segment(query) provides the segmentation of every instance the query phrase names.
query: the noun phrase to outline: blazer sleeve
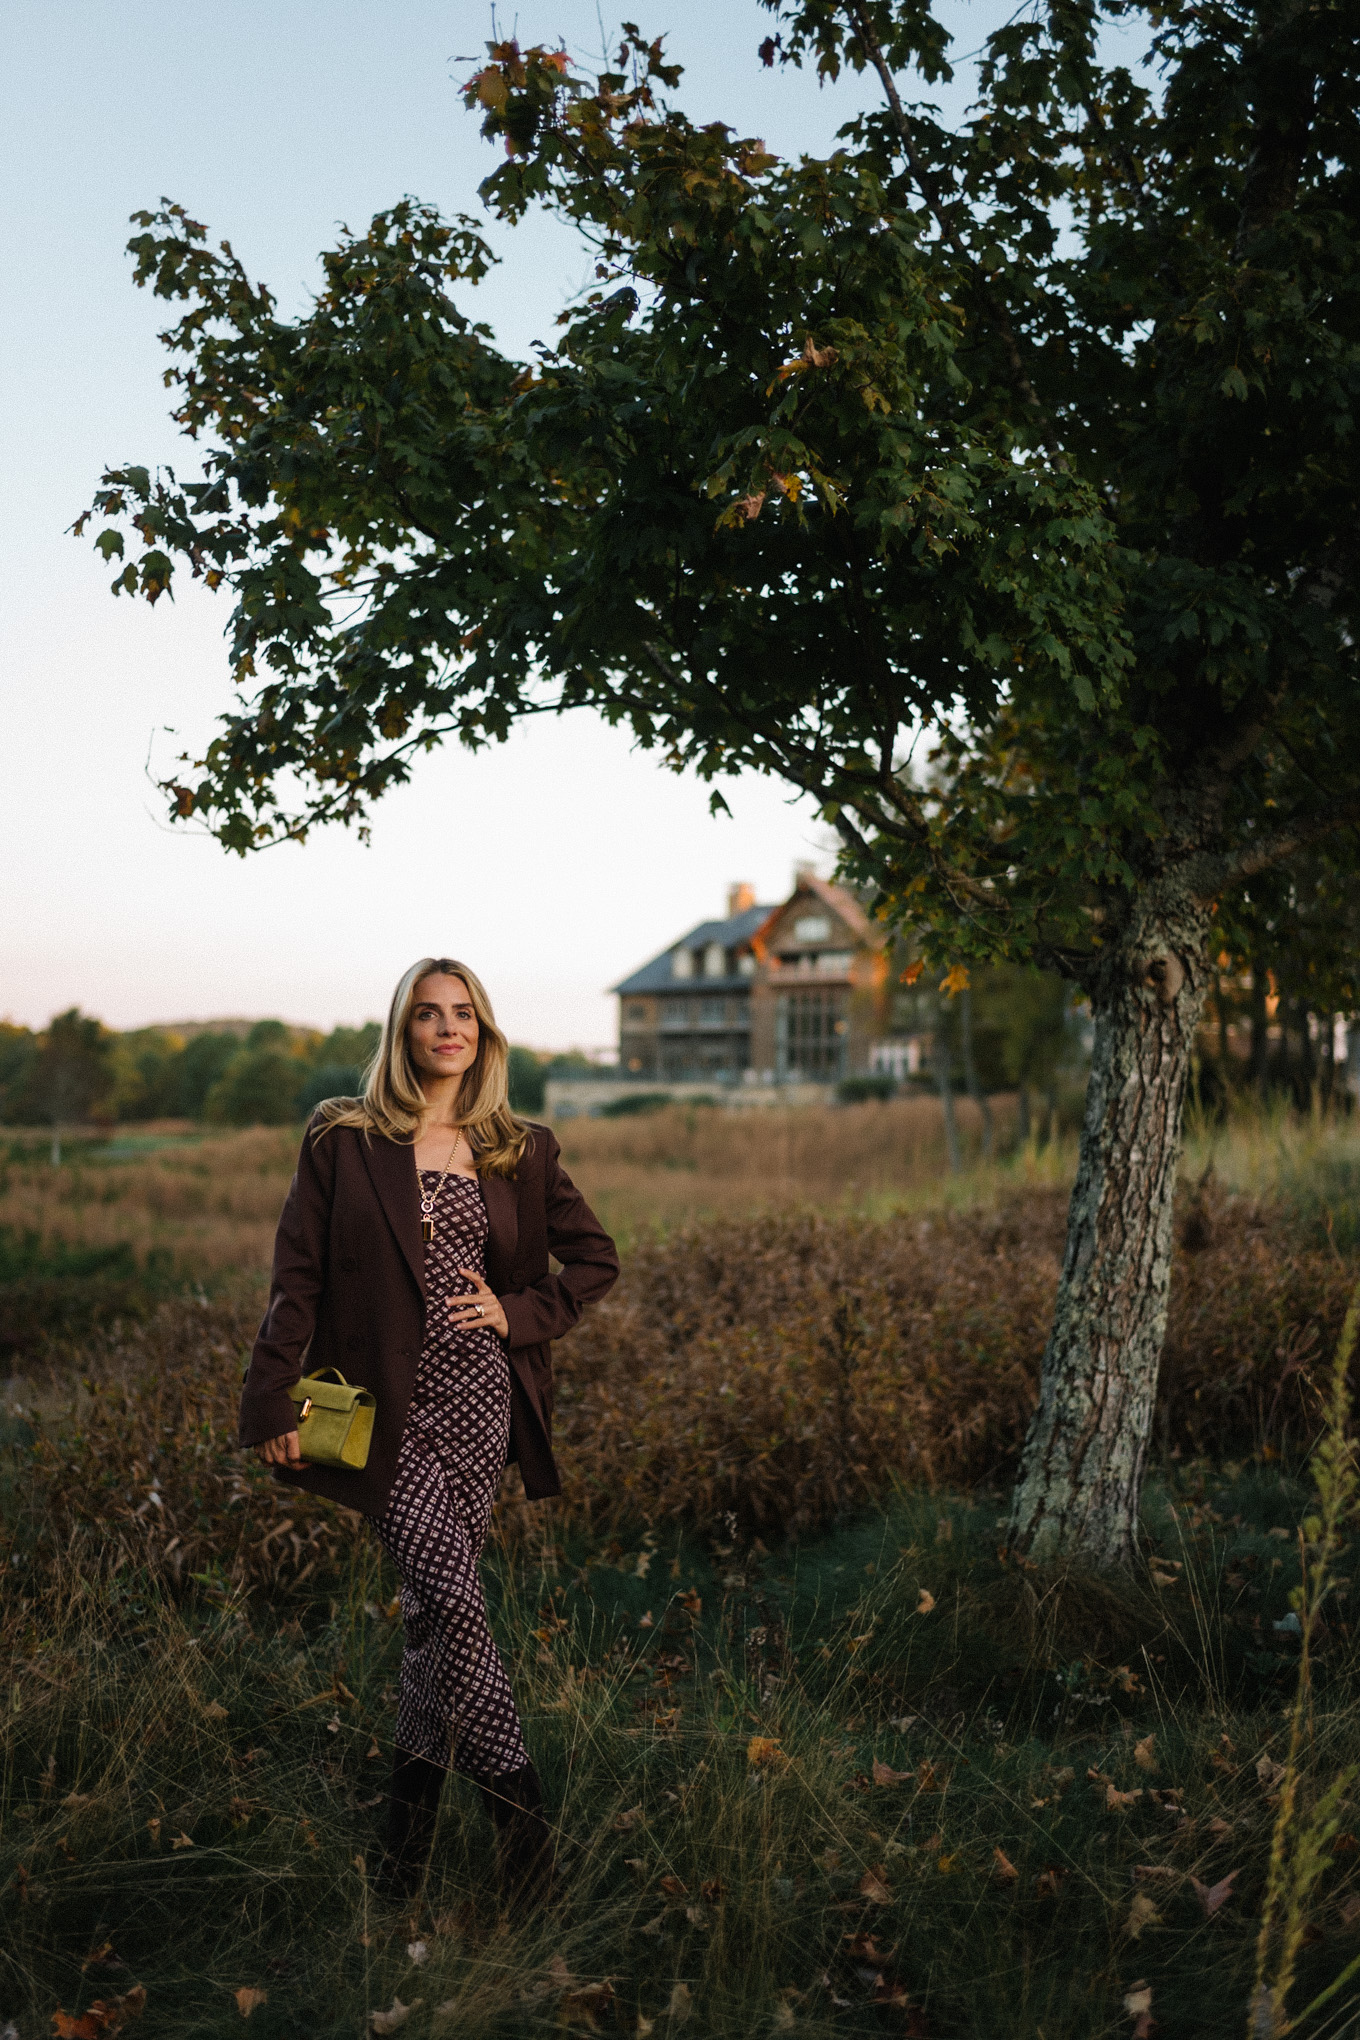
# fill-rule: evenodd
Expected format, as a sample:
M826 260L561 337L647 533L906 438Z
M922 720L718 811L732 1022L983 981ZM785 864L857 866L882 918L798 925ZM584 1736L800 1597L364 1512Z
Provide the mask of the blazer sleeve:
M546 1151L544 1191L549 1252L561 1265L559 1273L548 1272L525 1288L500 1297L509 1328L504 1343L509 1348L544 1345L574 1328L585 1305L601 1299L613 1285L619 1273L619 1259L613 1243L560 1163L560 1151L554 1137L545 1131Z
M297 1429L297 1411L285 1389L302 1376L306 1351L314 1334L319 1301L324 1287L331 1208L334 1194L336 1134L314 1141L315 1124L309 1124L276 1233L269 1301L252 1353L241 1396L238 1443L246 1448Z

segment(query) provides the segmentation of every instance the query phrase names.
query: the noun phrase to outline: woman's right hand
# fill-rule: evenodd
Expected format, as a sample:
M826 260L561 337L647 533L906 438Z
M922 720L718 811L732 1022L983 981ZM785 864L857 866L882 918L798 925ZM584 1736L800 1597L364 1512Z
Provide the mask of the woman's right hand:
M301 1458L298 1433L296 1429L261 1443L255 1448L264 1463L298 1468L306 1464Z

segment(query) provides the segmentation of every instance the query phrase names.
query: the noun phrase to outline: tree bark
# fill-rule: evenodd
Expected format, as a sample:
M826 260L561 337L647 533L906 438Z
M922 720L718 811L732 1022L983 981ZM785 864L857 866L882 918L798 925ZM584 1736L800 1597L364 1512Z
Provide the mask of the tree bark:
M1209 980L1206 914L1191 900L1148 918L1101 962L1090 988L1096 1030L1077 1177L1071 1200L1066 1248L1052 1328L1043 1362L1040 1401L1028 1435L1012 1506L1008 1543L1038 1559L1072 1558L1097 1569L1130 1565L1136 1556L1139 1500L1152 1422L1170 1281L1173 1203L1192 1050Z

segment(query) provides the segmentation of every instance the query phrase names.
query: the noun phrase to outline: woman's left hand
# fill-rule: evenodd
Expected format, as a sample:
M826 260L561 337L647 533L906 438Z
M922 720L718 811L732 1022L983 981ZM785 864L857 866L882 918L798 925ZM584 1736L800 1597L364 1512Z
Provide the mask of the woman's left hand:
M446 1299L450 1322L454 1329L476 1329L484 1327L492 1330L501 1338L508 1336L508 1322L501 1304L484 1279L471 1269L463 1268L458 1271L475 1285L476 1295Z

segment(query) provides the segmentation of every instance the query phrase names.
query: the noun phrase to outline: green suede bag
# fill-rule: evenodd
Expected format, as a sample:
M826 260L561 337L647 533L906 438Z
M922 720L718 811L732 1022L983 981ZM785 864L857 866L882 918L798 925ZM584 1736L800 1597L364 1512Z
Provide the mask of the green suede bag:
M327 1368L314 1375L306 1375L289 1387L288 1393L298 1408L298 1438L301 1457L308 1464L362 1470L369 1456L376 1406L374 1395L365 1389L349 1385L337 1369Z

